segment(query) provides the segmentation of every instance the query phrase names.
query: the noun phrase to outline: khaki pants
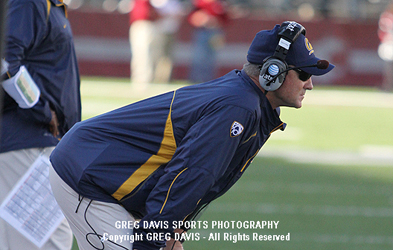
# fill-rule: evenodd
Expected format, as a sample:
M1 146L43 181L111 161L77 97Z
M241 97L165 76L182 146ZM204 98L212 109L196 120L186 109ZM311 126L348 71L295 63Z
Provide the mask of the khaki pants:
M0 203L4 200L17 182L26 172L29 168L40 155L43 154L48 158L54 147L48 148L35 148L12 151L0 154ZM38 250L38 248L10 225L2 219L0 219L0 250ZM73 239L71 230L66 220L64 220L40 250L67 250L71 249Z
M132 215L119 204L96 201L81 197L59 177L52 167L50 169L50 181L53 193L69 224L73 232L78 244L80 250L101 249L111 249L115 250L128 249L132 249L132 243L129 237L133 234L133 229L128 227L130 221L131 224L135 221ZM127 223L126 227L121 223Z
M148 84L152 82L154 73L154 69L155 53L153 45L155 34L154 22L146 20L139 20L133 22L130 27L129 34L129 38L131 49L132 58L131 59L131 80L134 86L137 87L144 88Z

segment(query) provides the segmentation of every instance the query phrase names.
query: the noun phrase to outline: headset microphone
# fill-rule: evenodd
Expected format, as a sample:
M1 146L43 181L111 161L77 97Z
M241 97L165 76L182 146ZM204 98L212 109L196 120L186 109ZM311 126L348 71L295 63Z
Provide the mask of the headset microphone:
M323 69L323 70L328 68L329 64L330 63L326 60L320 60L315 64L302 66L294 67L290 67L280 72L276 75L270 80L266 83L266 87L269 87L271 84L273 82L282 74L287 72L291 70L294 70L302 68L316 67L319 69Z
M329 62L326 60L319 60L318 62L317 60L316 67L319 69L323 69L323 70L328 68L329 66Z

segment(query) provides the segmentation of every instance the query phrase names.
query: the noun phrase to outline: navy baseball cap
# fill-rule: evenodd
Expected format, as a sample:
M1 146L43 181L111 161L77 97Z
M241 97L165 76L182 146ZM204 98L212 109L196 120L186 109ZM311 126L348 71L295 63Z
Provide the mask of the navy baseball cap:
M305 66L312 65L316 64L320 59L315 56L313 47L306 37L301 33L296 40L291 45L285 59L288 65L293 65L312 75L322 75L327 73L332 70L335 66L331 64L325 69L319 69L316 67L311 67L301 68L301 66ZM279 42L278 32L279 32L280 25L276 25L272 30L263 30L257 33L250 46L247 56L247 61L253 64L262 65L267 57L273 56L276 48Z

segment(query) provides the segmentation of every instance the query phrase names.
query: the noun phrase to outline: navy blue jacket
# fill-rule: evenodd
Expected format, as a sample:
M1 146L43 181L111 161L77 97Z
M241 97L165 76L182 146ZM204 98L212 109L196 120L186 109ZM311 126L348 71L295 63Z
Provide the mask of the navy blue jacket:
M141 219L141 225L146 221L166 221L170 225L175 221L181 221L204 205L224 194L241 176L273 131L283 129L284 125L262 92L243 71L235 70L220 78L206 83L189 86L135 103L78 123L65 135L51 155L51 162L59 176L82 196L101 201L118 203L122 205L136 217ZM157 249L164 246L164 242L156 241L148 242L134 242L134 248L141 250L146 249ZM138 228L134 232L145 234L155 230L151 228ZM167 233L172 232L172 227L155 231Z
M55 146L59 141L49 132L48 125L52 118L50 108L55 111L60 125L60 137L76 123L81 120L80 86L79 73L74 47L71 29L68 19L65 5L58 0L9 0L8 6L5 59L9 64L9 76L15 75L21 65L25 65L30 74L40 89L41 95L39 102L32 109L21 109L13 99L6 93L4 97L0 140L0 152L37 147Z

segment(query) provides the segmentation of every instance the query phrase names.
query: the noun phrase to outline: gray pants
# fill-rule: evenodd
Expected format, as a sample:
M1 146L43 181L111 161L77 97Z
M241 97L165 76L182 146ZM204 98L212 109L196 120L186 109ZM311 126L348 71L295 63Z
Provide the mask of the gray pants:
M58 204L62 210L64 215L68 221L76 239L80 250L86 250L95 249L91 246L95 246L98 249L113 250L132 249L132 243L130 237L133 232L132 227L135 220L132 215L119 204L96 201L81 197L59 177L52 166L49 171L51 187Z

